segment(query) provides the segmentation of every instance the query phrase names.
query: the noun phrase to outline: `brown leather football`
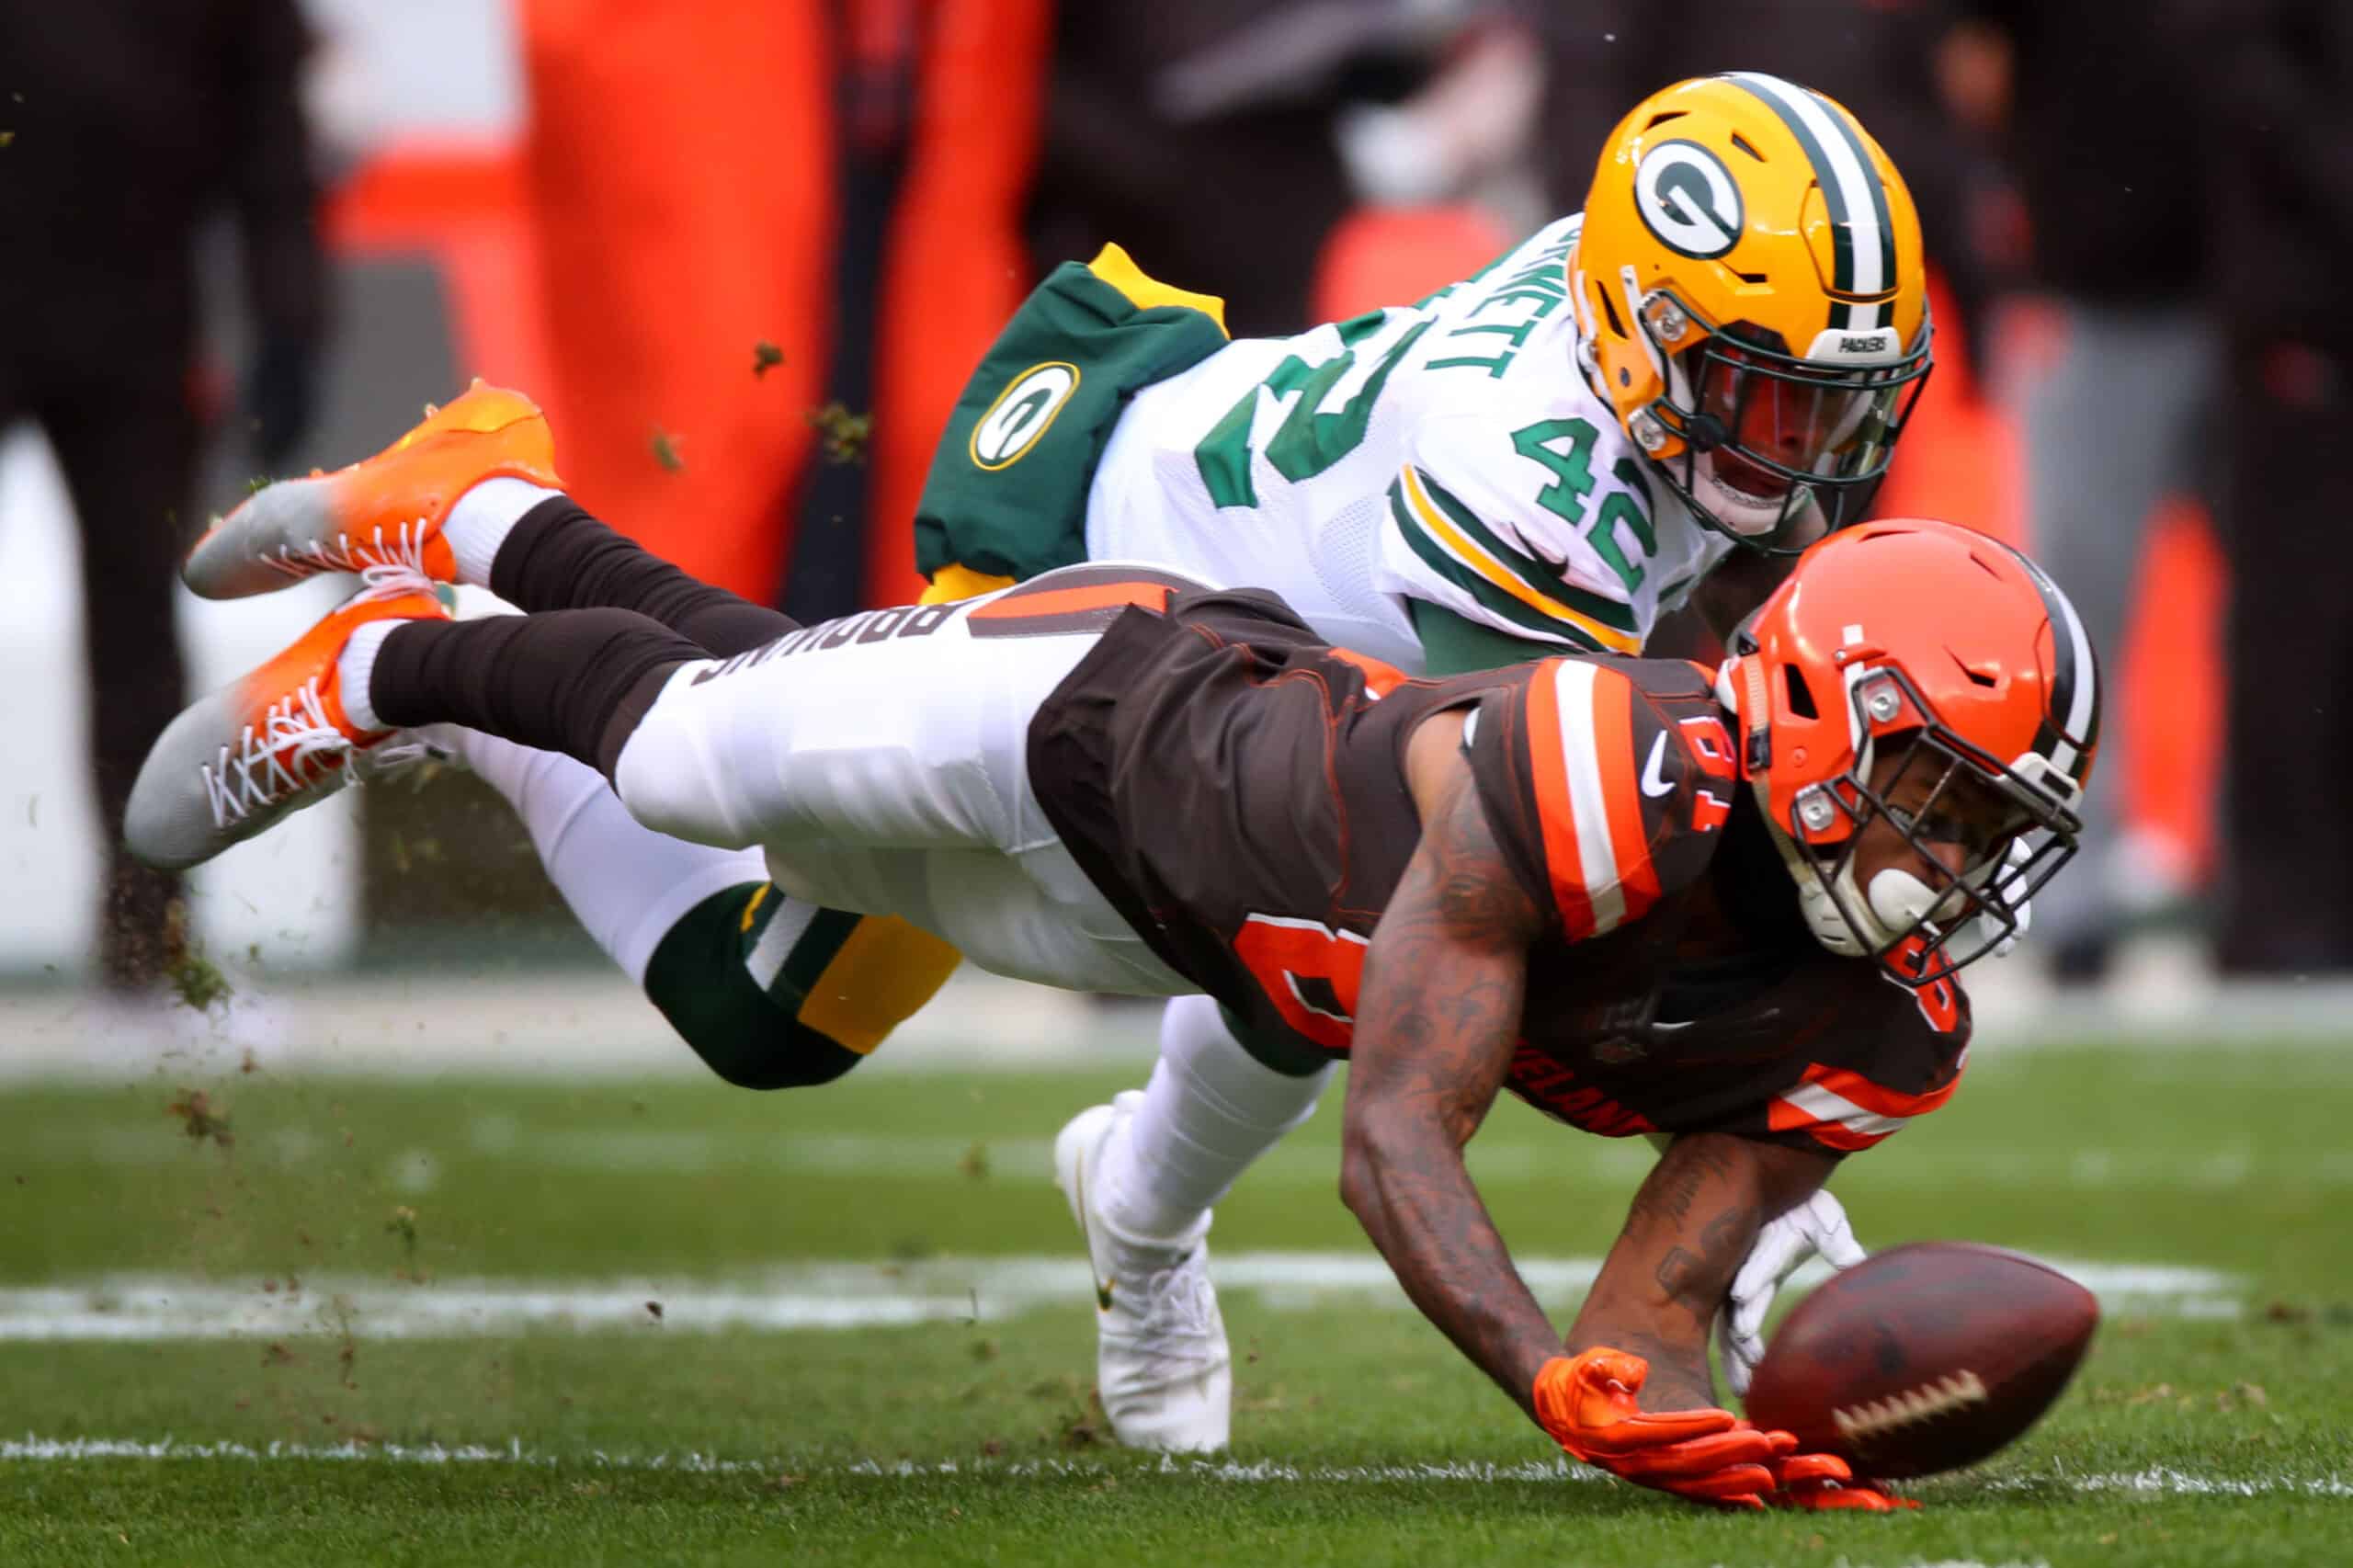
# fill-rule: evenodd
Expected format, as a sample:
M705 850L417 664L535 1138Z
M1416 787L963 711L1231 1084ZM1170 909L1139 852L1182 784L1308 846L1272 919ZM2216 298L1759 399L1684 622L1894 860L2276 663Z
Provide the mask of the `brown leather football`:
M1746 1397L1746 1416L1760 1426L1791 1430L1806 1451L1827 1451L1847 1459L1859 1476L1898 1479L1950 1471L1981 1460L2022 1435L2058 1397L2085 1355L2099 1319L2092 1292L2045 1264L2015 1253L1973 1244L1925 1241L1889 1248L1835 1276L1793 1308L1771 1340Z

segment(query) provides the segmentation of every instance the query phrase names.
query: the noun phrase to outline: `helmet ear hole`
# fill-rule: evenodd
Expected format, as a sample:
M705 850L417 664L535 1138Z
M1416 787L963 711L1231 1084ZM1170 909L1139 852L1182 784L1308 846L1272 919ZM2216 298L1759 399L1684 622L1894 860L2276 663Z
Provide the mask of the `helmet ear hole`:
M1803 674L1795 664L1783 665L1787 706L1792 716L1808 720L1819 719L1819 713Z
M1607 290L1597 284L1590 286L1588 290L1607 323L1608 331L1615 338L1625 339L1628 335Z

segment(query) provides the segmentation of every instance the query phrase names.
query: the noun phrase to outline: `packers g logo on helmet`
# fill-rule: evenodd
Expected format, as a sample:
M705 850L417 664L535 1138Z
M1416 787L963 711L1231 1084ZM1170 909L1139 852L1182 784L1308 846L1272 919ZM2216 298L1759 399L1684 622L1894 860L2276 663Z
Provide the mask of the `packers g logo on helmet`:
M1678 253L1699 260L1723 256L1738 244L1744 225L1744 206L1739 190L1722 161L1698 143L1681 139L1661 142L1645 153L1636 170L1634 183L1636 204L1644 223L1659 240Z
M1884 468L1930 365L1926 277L1916 211L1895 167L1844 108L1796 84L1756 72L1679 82L1643 101L1614 131L1597 168L1570 268L1582 366L1655 475L1707 526L1755 549L1779 553L1802 548L1816 511L1831 528L1857 519Z

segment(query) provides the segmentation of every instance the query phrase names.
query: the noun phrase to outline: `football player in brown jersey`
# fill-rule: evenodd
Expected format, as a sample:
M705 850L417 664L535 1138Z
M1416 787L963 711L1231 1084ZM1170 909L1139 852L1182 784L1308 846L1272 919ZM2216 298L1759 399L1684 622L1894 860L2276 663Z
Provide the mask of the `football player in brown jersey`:
M1153 568L1092 563L962 603L878 611L748 641L764 612L685 577L559 497L536 506L495 544L494 580L527 614L454 623L420 583L386 572L273 662L188 710L155 744L132 796L131 846L158 865L194 865L330 791L416 726L464 724L596 767L617 799L598 827L762 854L779 887L830 907L899 914L1000 972L1081 989L1212 995L1253 1026L1350 1059L1341 1191L1421 1310L1566 1450L1640 1483L1710 1504L1890 1507L1886 1494L1714 1406L1706 1336L1734 1270L1762 1223L1810 1198L1844 1154L1871 1146L1955 1092L1970 1026L1955 971L2006 936L2023 900L2071 855L2098 725L2097 671L2073 608L2024 556L1951 525L1893 520L1847 529L1816 545L1741 631L1721 667L1574 655L1431 681L1322 642L1272 595L1210 590ZM1564 1338L1518 1276L1463 1165L1463 1147L1505 1087L1578 1128L1673 1139Z
M1583 211L1549 222L1471 279L1293 337L1228 339L1219 301L1152 278L1116 245L1049 274L977 366L941 438L914 520L931 600L966 597L1085 560L1152 560L1199 581L1271 587L1321 637L1419 674L1452 674L1570 651L1722 655L1721 635L1765 598L1797 551L1830 525L1862 517L1932 358L1924 250L1910 196L1894 165L1846 108L1784 78L1734 72L1675 84L1636 104L1604 144ZM952 971L956 951L906 920L815 906L770 882L758 856L699 855L596 824L605 787L594 769L470 732L454 754L509 800L581 921L724 1081L757 1090L830 1083L867 1058ZM1334 1063L1243 1025L1205 993L1168 1001L1148 1083L1075 1113L1054 1140L1054 1171L1089 1256L1098 1305L1096 1379L1111 1434L1128 1445L1208 1452L1230 1440L1232 1358L1204 1243L1214 1206L1255 1161L1313 1113ZM410 570L443 583L487 584L503 530L559 487L551 430L521 393L478 384L369 461L260 491L206 534L183 574L199 595L238 597L323 571ZM1844 1267L1862 1255L1828 1188L1762 1229L1719 1321L1727 1381L1742 1391L1778 1279L1813 1253ZM697 621L694 641L725 655L773 636L724 615Z

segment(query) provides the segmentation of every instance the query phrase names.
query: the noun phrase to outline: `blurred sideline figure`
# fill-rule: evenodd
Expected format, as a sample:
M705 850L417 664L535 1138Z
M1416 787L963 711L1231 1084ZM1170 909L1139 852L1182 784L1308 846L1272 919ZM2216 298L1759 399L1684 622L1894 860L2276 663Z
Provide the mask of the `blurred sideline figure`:
M1542 73L1529 33L1496 4L1395 0L1210 0L1203 4L1150 8L1064 6L1059 9L1028 234L1039 256L1086 256L1115 241L1150 269L1223 299L1228 327L1238 336L1294 334L1319 318L1313 301L1327 245L1359 204L1416 208L1474 193L1507 210L1480 251L1415 282L1415 294L1461 276L1555 214L1534 190L1514 187L1508 176L1528 137ZM1613 114L1628 95L1623 85L1610 92Z
M1945 42L1947 96L1958 119L2004 150L2026 209L2032 287L2052 296L2059 320L2057 358L2031 385L2023 406L2029 528L2039 557L2068 587L2102 659L2118 660L2154 517L2166 498L2204 490L2211 478L2215 336L2206 284L2210 225L2195 170L2200 149L2197 99L2213 90L2205 62L2185 51L2177 27L2119 26L2114 7L2093 0L1965 0L1966 16ZM2121 795L2131 767L2119 748L2133 726L2117 723L2088 819L2085 869L2036 904L2036 936L2063 983L2097 979L2127 925L2185 915L2193 869L2192 847L2151 826L2128 831ZM2086 50L2097 48L2100 69L2082 69Z
M122 813L142 756L181 703L184 677L175 625L175 566L194 528L199 449L207 433L199 363L198 238L223 207L234 212L255 341L239 393L253 457L266 472L289 456L311 419L329 300L298 74L309 40L292 0L76 0L73 5L0 7L0 428L22 418L39 426L54 449L79 524L93 784L109 856L97 954L101 983L124 994L150 985L166 960L166 912L178 882L138 865L120 850Z
M543 401L571 437L572 483L690 570L759 601L792 597L797 613L918 593L906 523L964 378L1039 275L1032 256L1086 255L1119 238L1149 267L1224 293L1237 331L1294 333L1318 319L1308 304L1329 232L1361 196L1392 202L1493 191L1518 146L1531 86L1525 30L1494 19L1506 6L1406 0L1226 0L1203 7L1057 7L1043 0L881 0L700 8L648 7L629 0L520 0L517 13L531 102L525 159L552 363ZM1466 274L1543 219L1540 199L1522 189L1508 223L1479 222L1455 208L1433 230L1442 259L1414 266L1409 298Z
M904 523L920 494L931 450L972 364L1036 278L1018 222L1035 162L1054 6L1048 0L860 0L839 8L833 157L839 210L832 243L831 351L822 402L845 411L863 443L827 437L792 506L793 546L782 587L782 608L804 620L866 604L894 602L919 592Z
M936 437L971 366L1034 278L1017 231L1021 198L1032 164L1049 21L1047 0L862 0L687 7L619 0L518 0L517 17L532 104L525 156L552 360L546 404L574 438L569 460L579 492L696 574L758 602L774 603L808 556L807 593L888 601L917 591L905 528Z
M2227 366L2221 528L2233 569L2227 645L2230 664L2225 785L2228 858L2217 955L2226 971L2286 976L2353 969L2353 841L2340 791L2353 770L2353 580L2341 526L2353 470L2353 10L2337 0L2192 0L2197 25L2188 46L2208 85L2210 178L2203 232L2211 237Z

